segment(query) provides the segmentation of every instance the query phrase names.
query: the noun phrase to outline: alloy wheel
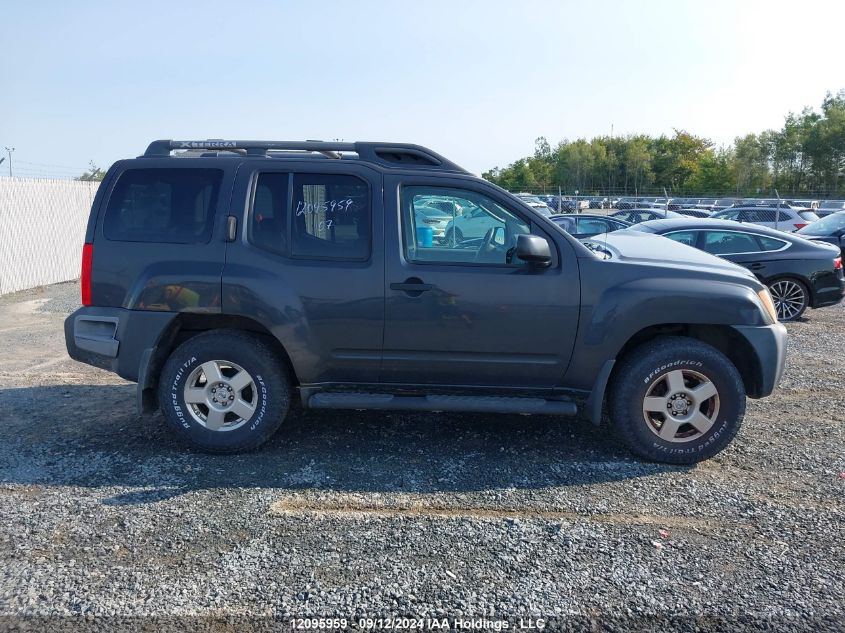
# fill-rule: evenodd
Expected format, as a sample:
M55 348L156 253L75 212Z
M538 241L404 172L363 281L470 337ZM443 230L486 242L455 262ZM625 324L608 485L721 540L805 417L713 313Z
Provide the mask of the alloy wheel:
M677 443L689 442L708 432L715 423L719 412L720 403L718 391L714 383L701 373L685 369L677 369L665 373L652 383L643 400L642 410L644 419L649 429L656 435L665 441Z
M203 363L190 374L183 389L184 400L193 419L206 428L213 431L231 431L241 427L251 419L256 409L258 395L254 380L246 370L234 363L221 360L211 360Z
M780 280L772 284L769 288L777 313L779 321L789 321L798 317L805 309L807 300L805 291L799 283L791 280Z

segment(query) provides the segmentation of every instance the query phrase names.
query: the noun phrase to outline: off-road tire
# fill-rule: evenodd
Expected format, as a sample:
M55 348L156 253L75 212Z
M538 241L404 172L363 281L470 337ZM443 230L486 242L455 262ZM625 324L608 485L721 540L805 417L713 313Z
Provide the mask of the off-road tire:
M742 378L733 363L716 348L695 339L676 336L666 336L644 343L623 358L614 370L609 395L609 411L612 428L625 445L636 455L647 460L675 464L691 464L713 457L727 446L739 430L745 413L746 395ZM680 370L684 376L699 374L710 380L717 391L717 413L711 416L715 421L710 429L686 441L668 441L661 438L646 419L646 395L664 387L668 372ZM711 400L700 407L713 406ZM695 407L689 412L695 413Z
M159 379L158 394L160 407L169 425L194 448L211 453L235 453L253 450L265 442L278 430L286 415L290 404L291 385L287 369L262 336L237 330L218 329L205 332L189 339L177 347L166 361ZM204 362L219 361L232 363L246 371L253 380L249 392L254 402L254 413L238 428L226 431L212 430L196 420L185 400L186 381Z

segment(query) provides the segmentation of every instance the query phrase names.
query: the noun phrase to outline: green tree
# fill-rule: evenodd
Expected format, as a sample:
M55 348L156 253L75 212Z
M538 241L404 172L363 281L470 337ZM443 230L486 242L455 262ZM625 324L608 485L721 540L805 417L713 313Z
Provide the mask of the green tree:
M104 179L106 172L100 168L92 161L89 164L89 170L85 172L80 176L74 179L80 181L101 181Z

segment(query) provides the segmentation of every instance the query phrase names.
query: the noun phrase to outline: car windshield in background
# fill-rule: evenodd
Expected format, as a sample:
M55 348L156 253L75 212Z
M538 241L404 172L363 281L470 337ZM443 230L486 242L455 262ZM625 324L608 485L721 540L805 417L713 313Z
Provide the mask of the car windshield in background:
M817 209L824 210L845 210L845 201L828 200L826 201L822 201Z
M819 221L819 216L815 212L811 211L799 211L798 213L802 219L812 222Z
M826 236L839 231L845 230L845 211L827 216L812 223L803 228L797 232L801 235Z

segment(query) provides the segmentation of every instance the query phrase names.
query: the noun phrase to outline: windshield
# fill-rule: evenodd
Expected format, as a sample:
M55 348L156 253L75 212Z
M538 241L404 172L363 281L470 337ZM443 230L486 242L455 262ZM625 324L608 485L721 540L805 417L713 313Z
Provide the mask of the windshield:
M845 213L835 213L812 223L797 232L802 235L825 236L845 229Z

